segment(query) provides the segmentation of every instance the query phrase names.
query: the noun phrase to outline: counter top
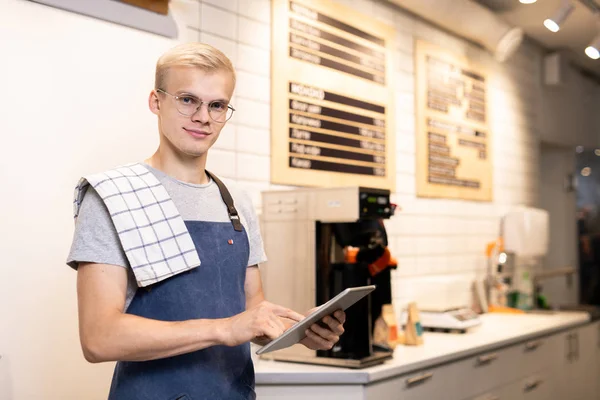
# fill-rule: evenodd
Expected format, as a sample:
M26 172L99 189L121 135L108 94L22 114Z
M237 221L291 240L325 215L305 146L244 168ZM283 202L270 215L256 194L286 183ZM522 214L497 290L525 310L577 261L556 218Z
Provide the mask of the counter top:
M590 315L584 312L561 312L552 313L506 314L486 314L481 316L482 323L464 333L443 333L425 332L423 346L398 346L394 353L394 358L380 365L359 370L334 367L284 362L260 359L255 361L256 385L276 384L280 385L309 384L365 384L400 375L467 357L472 355L550 334L589 323Z

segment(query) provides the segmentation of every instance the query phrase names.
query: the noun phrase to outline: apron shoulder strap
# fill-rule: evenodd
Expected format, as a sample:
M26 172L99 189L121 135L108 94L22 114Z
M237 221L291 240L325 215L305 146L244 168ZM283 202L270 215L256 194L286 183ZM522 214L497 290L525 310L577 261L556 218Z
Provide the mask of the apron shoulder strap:
M239 215L234 205L234 201L228 190L222 181L218 178L212 173L206 170L207 175L214 180L218 187L222 198L227 207L229 217L233 226L236 231L242 231L242 226Z

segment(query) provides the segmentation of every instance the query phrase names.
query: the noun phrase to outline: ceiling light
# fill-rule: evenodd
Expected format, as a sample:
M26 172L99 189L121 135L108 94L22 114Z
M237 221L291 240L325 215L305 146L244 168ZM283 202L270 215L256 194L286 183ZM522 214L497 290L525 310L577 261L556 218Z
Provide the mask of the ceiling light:
M546 19L544 22L544 26L548 29L553 32L559 31L561 25L575 8L574 4L570 0L566 0L554 14L551 18Z
M532 4L536 2L538 0L521 0L519 1L523 4Z
M576 146L576 152L578 153L582 153L584 151L584 147L580 145L578 146Z
M600 149L595 149L594 152L596 156L600 156Z
M600 32L589 45L585 50L586 55L592 59L596 59L600 58Z
M517 49L520 45L523 40L524 34L522 28L513 27L506 32L498 42L496 46L495 53L495 57L497 61L502 62L506 61Z
M586 177L590 176L591 172L592 172L590 167L584 167L581 171L581 175L585 177Z

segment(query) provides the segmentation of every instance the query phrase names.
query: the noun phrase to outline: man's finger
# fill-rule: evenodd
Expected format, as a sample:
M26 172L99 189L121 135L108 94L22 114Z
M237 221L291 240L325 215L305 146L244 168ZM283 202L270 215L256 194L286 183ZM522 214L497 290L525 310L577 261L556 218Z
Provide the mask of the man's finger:
M340 310L338 310L334 312L333 316L342 324L344 324L346 319L346 315L344 311Z
M280 318L275 315L271 315L270 319L272 324L283 332L286 330L286 327L284 323L280 319Z
M262 327L262 336L265 336L272 340L275 339L281 335L282 331L278 324L274 321L270 319L267 319Z
M325 328L318 324L312 324L310 328L313 332L317 334L321 337L329 341L333 341L337 342L338 338L336 334L331 330L329 328Z
M336 318L334 318L331 316L327 316L323 318L323 321L329 329L337 335L340 335L344 333L344 329L341 322Z
M274 306L273 311L274 314L281 317L285 317L295 321L297 322L300 321L305 318L304 316L288 308L280 306Z
M282 317L278 317L285 327L285 330L287 330L293 326L298 322L296 321L288 318Z
M305 332L306 336L316 344L320 349L324 349L328 350L332 348L334 344L334 343L323 338L309 329L308 328Z

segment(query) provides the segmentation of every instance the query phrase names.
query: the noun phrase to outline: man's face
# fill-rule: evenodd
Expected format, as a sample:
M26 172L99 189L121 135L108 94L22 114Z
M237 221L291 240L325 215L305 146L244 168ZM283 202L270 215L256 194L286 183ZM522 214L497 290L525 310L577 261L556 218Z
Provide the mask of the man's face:
M166 143L170 149L178 153L178 156L204 157L209 148L215 143L225 122L219 122L214 120L209 113L209 103L213 102L213 109L217 108L220 104L226 107L232 96L234 88L231 74L226 71L220 71L205 72L195 67L171 67L167 73L165 87L160 88L172 95L154 91L151 96L150 105L151 110L159 117L159 125L162 136L161 141L166 138ZM193 114L189 116L184 115L177 109L183 104L202 101L200 108ZM178 100L170 95L179 96Z

